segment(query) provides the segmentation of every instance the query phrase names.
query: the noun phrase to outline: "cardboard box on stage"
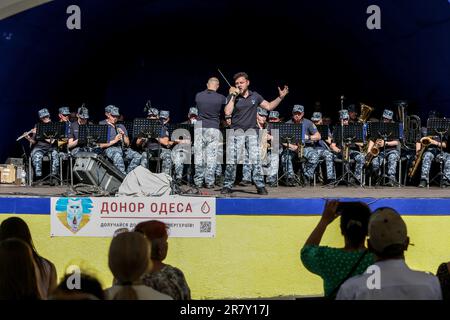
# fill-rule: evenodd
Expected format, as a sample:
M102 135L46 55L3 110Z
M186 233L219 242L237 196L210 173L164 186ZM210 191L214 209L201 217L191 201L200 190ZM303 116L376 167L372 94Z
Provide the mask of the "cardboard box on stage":
M11 184L16 182L16 169L14 165L12 164L0 164L0 173L1 179L0 177L0 182L3 183Z

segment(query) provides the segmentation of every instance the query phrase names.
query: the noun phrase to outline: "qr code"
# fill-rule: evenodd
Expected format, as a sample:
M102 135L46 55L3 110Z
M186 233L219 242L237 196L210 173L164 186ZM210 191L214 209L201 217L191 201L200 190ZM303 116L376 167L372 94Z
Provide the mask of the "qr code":
M209 221L200 221L200 233L207 233L211 232L211 222Z

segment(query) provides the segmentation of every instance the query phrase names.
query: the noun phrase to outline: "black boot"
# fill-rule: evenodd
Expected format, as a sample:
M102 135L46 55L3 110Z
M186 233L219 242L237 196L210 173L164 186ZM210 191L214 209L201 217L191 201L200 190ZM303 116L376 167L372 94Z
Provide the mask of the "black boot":
M260 195L268 195L268 193L265 187L262 187L258 188L257 186L257 193Z

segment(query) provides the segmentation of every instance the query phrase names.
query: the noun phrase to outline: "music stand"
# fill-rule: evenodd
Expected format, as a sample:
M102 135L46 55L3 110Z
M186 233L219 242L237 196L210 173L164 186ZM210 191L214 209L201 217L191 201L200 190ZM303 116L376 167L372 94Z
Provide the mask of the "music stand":
M362 123L350 123L347 125L338 125L334 127L333 134L333 140L339 143L344 143L340 146L341 148L342 162L342 175L334 182L330 185L334 187L338 186L342 182L349 186L358 186L352 180L360 181L360 185L362 188L362 178L357 176L351 171L350 166L350 158L346 159L344 152L344 144L349 149L351 144L358 142L363 143L365 142L364 135L365 131ZM349 150L349 157L350 155L350 149Z
M303 126L302 124L286 123L271 123L271 130L278 130L281 143L292 144L302 145L304 148L304 137ZM277 179L277 183L285 176L288 174L288 168L289 158L287 155L285 158L285 165L286 171ZM298 183L301 186L305 186L305 184L299 176L294 172L294 181ZM287 147L286 146L287 152L294 152ZM303 159L299 159L300 161Z
M147 139L156 139L161 137L162 127L163 126L160 120L155 119L137 118L133 120L133 137L141 137ZM146 151L147 163L147 169L151 170L150 169L150 152L148 148L148 144L146 143L147 147ZM160 160L161 150L161 146L158 142L159 147L158 148L158 157ZM157 171L159 172L160 170L158 161Z
M441 144L439 150L440 148L440 153L436 158L440 164L440 170L438 174L430 180L430 185L434 181L440 177L440 187L443 188L443 182L444 178L450 181L450 177L446 176L444 172L444 164L443 153L444 155L442 143L445 135L448 141L450 126L450 119L442 118L429 118L427 122L427 136L439 136Z
M98 144L103 143L108 143L109 139L109 131L107 125L89 124L83 124L79 126L78 144L82 146L86 146L89 148L89 152L92 152L92 149L98 148Z
M319 132L321 136L321 140L325 140L324 141L328 139L329 127L328 125L316 125L316 127Z
M44 123L40 122L42 123L37 123L36 128L36 141L44 141L50 138L50 145L52 146L56 140L67 138L67 128L65 122L54 122ZM40 180L39 179L39 184L43 184L45 181L50 180L56 179L62 186L62 177L55 176L51 171L47 176ZM51 149L48 154L50 165L52 167L52 154Z
M171 140L184 140L190 140L191 142L191 147L194 137L194 124L186 123L181 123L179 124L170 124L168 125L168 129L169 135ZM192 185L192 160L193 152L191 152L191 160L188 167L187 173L182 177L186 177L187 179L186 183ZM178 136L173 137L173 133L179 129L183 129L183 134ZM186 132L190 132L187 135Z
M372 140L382 139L384 143L383 146L383 153L384 157L382 162L380 162L380 166L382 166L382 175L379 176L375 184L375 186L385 185L385 180L386 178L394 184L394 186L401 187L400 181L398 182L389 177L386 173L386 169L385 167L387 162L386 147L386 141L399 140L402 134L400 123L396 122L379 122L369 122L367 128L367 136Z

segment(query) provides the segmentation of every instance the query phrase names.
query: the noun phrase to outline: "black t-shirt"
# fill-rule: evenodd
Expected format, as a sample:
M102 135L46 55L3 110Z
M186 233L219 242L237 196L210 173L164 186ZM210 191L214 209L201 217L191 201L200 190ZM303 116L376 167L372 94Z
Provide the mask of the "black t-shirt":
M247 98L241 97L243 96L238 96L236 101L233 113L232 120L231 129L241 129L246 130L251 128L255 129L257 128L256 121L257 108L264 100L264 98L256 92L249 91L248 90L249 94Z
M212 90L205 90L197 94L195 99L198 111L198 120L202 122L202 128L212 128L219 129L220 121L220 115L223 108L226 103L226 97Z

